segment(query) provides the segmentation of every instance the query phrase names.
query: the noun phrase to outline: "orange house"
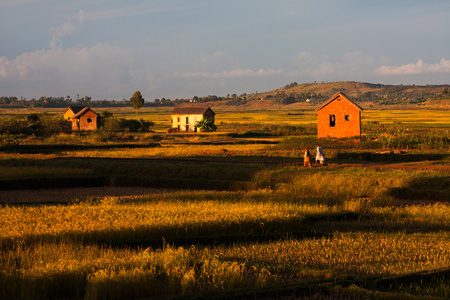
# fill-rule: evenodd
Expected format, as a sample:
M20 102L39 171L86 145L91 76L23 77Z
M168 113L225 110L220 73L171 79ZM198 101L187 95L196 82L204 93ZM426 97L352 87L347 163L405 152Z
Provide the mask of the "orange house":
M88 107L76 106L69 106L68 109L64 115L64 119L68 121L72 122L72 131L89 130L97 130L97 121L98 115L92 110Z
M317 124L318 138L325 138L329 137L334 138L341 138L360 137L361 133L361 113L363 110L360 106L346 97L342 92L338 92L316 109L317 113L318 122Z
M71 121L72 117L82 110L82 109L86 107L83 106L69 106L67 110L64 115L64 119L67 121Z

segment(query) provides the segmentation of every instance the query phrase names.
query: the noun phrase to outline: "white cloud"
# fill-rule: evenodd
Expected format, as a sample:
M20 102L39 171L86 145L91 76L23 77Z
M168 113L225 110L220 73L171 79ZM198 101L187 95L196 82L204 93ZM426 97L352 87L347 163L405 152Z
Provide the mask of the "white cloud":
M21 86L38 86L40 90L28 90L28 97L40 92L55 95L59 93L65 94L74 89L83 89L96 94L100 97L106 97L110 95L119 94L121 90L130 80L131 73L129 69L133 62L133 55L123 49L105 44L98 44L92 47L62 49L64 48L59 47L21 54L13 60L9 60L5 57L0 57L0 79L8 85L16 87Z
M65 22L62 26L50 29L50 33L52 34L52 38L50 42L49 43L49 47L52 48L56 47L57 43L61 37L65 36L69 36L73 35L77 33L77 27L70 22Z
M283 70L264 69L262 68L256 70L249 68L242 68L239 63L229 55L223 52L218 52L211 54L202 54L197 59L189 60L185 58L184 61L185 67L180 66L176 72L174 72L174 76L180 78L194 78L217 79L228 79L250 77L262 77L274 75L282 73Z
M77 15L76 20L77 20L76 24L73 24L73 22L69 21L66 22L60 26L55 27L50 29L49 32L52 36L52 37L49 43L49 47L54 49L57 45L57 43L61 37L66 36L70 36L74 35L78 32L78 28L80 24L84 22L85 15L83 10L80 10Z
M435 64L424 63L422 59L418 59L417 63L412 63L398 66L394 66L384 65L376 69L376 73L380 75L402 75L421 74L444 73L450 73L450 60L446 60L445 58L442 58L439 63Z

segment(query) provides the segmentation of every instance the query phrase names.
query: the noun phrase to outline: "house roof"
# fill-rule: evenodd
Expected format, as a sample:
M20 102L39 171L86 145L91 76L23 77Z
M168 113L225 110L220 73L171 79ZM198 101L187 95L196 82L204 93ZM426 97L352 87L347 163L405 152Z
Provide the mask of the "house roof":
M98 115L88 107L85 107L83 108L77 113L72 117L72 119L79 118L84 115L88 112L90 111L96 115Z
M215 116L215 114L211 109L210 107L175 107L172 112L172 115L182 115L197 114L201 114L201 115L205 114L208 110L212 112Z
M344 99L354 106L360 111L364 110L357 104L351 100L347 98L347 97L344 93L340 92L338 92L335 94L317 108L316 109L317 112L333 101L339 97L343 98Z
M82 106L70 106L69 105L68 110L70 110L75 114L76 114L82 110L82 109L86 107Z

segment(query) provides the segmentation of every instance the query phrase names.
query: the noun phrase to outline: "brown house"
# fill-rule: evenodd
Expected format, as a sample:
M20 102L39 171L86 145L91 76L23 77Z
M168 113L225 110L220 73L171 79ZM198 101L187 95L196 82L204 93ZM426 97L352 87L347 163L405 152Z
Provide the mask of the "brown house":
M174 128L180 132L196 132L199 130L195 126L198 122L204 119L209 119L214 122L215 114L209 107L177 107L173 109L171 116L172 124L172 128Z
M78 106L69 106L68 109L64 115L64 119L68 121L72 122L72 131L87 130L97 130L97 121L98 115L92 110L88 107Z
M317 129L318 133L318 138L324 138L328 137L337 138L356 137L360 137L361 133L361 113L363 109L354 102L347 98L342 92L338 92L317 108L318 125Z

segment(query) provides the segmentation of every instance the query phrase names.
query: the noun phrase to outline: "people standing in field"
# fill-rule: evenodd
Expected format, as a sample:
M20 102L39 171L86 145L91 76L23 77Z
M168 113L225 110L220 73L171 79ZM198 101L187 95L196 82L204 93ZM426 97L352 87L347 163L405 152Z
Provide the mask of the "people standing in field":
M305 167L309 166L307 167L311 168L310 156L310 152L308 148L306 146L304 154L304 167Z
M315 161L316 159L316 164L317 164L319 160L320 164L323 164L324 162L324 156L322 146L321 148L320 144L317 144L316 152L316 156Z

